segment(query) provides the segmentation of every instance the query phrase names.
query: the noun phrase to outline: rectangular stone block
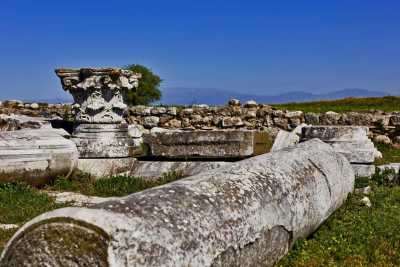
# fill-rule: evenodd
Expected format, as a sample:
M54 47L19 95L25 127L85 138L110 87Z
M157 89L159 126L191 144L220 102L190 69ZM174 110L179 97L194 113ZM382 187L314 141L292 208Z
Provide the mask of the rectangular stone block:
M331 145L337 153L344 155L351 163L362 164L372 164L377 154L377 151L372 142L368 137L368 127L362 126L308 126L302 128L302 139L303 141L317 138Z
M362 126L309 126L302 128L302 139L305 140L316 138L328 143L330 142L347 141L363 141L368 140L368 131L369 131L368 127Z
M371 177L375 172L375 165L371 164L370 165L366 164L351 164L352 167L357 178L358 177Z
M54 178L60 175L67 176L74 170L78 159L78 152L74 143L60 135L52 129L26 129L16 131L0 132L0 180L11 181L22 180L32 184L41 184L45 183L50 179Z
M149 153L151 156L171 158L243 158L251 156L263 154L269 152L270 148L270 141L267 133L258 131L245 131L241 130L225 131L213 131L167 132L153 133L144 135L144 142L149 148Z

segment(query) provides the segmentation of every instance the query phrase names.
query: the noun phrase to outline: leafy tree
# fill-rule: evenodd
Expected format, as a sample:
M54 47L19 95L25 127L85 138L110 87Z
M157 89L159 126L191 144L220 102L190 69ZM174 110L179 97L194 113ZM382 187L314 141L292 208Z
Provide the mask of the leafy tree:
M141 73L142 77L139 80L139 85L137 89L129 92L127 100L129 105L147 105L154 101L161 99L161 92L159 88L160 84L162 80L159 76L155 74L148 68L144 66L137 64L133 64L125 67L125 69L130 70L137 73Z

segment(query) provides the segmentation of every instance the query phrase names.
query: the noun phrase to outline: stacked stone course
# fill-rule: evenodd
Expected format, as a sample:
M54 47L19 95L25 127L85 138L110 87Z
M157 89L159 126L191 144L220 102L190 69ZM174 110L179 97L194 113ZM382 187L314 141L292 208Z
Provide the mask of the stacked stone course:
M364 112L356 112L338 113L330 111L323 113L317 113L297 111L278 110L269 105L261 104L257 104L253 101L248 101L242 106L238 100L230 100L227 106L210 106L206 105L180 106L136 106L128 108L124 117L129 124L138 124L149 130L156 127L171 129L196 130L229 129L252 129L265 130L265 128L277 128L287 130L291 130L303 123L311 125L339 125L368 126L372 136L383 135L387 136L394 142L399 139L400 133L400 112L386 112L378 110L372 110ZM19 114L36 117L39 116L54 120L65 118L73 119L71 104L38 104L38 109L32 108L32 103L25 103L15 100L3 102L0 109L0 114Z

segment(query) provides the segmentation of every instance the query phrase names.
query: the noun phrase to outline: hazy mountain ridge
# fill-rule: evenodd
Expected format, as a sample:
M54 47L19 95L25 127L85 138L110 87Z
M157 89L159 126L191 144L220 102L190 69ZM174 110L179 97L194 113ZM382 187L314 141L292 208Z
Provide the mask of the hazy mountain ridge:
M361 89L345 89L321 94L317 94L301 91L295 91L274 95L246 94L234 92L228 90L211 88L185 88L181 87L175 88L170 87L168 88L162 88L162 99L158 103L171 105L175 104L180 105L201 104L218 105L224 105L232 98L240 99L243 102L249 100L254 100L259 103L266 103L273 104L295 102L302 102L338 99L349 97L355 97L359 98L364 97L379 97L391 95L400 95L400 91L398 94ZM72 97L61 98L60 96L55 98L43 99L43 98L34 100L30 99L26 99L23 101L30 102L63 103L73 103Z
M254 100L259 103L266 103L273 104L293 102L301 102L338 99L349 97L378 97L394 95L386 92L373 91L364 89L346 89L320 94L316 94L300 91L294 91L276 95L243 94L221 89L207 88L163 88L162 90L163 96L160 103L165 104L181 104L179 105L196 104L223 105L227 103L229 99L234 98L241 100L241 101Z

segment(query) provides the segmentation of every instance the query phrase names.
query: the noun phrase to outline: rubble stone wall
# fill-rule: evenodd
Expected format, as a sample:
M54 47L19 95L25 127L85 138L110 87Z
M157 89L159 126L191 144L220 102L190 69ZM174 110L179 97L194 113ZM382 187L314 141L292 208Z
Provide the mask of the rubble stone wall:
M301 111L290 111L273 109L270 105L258 104L253 101L249 101L243 105L238 102L232 101L226 106L220 106L194 105L190 107L138 106L128 108L125 118L129 124L138 124L143 126L147 129L158 127L172 129L200 130L223 129L254 129L277 128L286 130L290 130L303 123L314 125L347 125L368 126L372 134L377 135L385 135L392 139L400 135L400 112L385 112L377 110L373 110L366 112L349 112L340 114L332 111L321 113L305 113ZM16 100L3 102L0 107L0 114L20 114L30 116L39 116L52 119L73 118L72 114L71 105L65 104L47 104L25 103Z

